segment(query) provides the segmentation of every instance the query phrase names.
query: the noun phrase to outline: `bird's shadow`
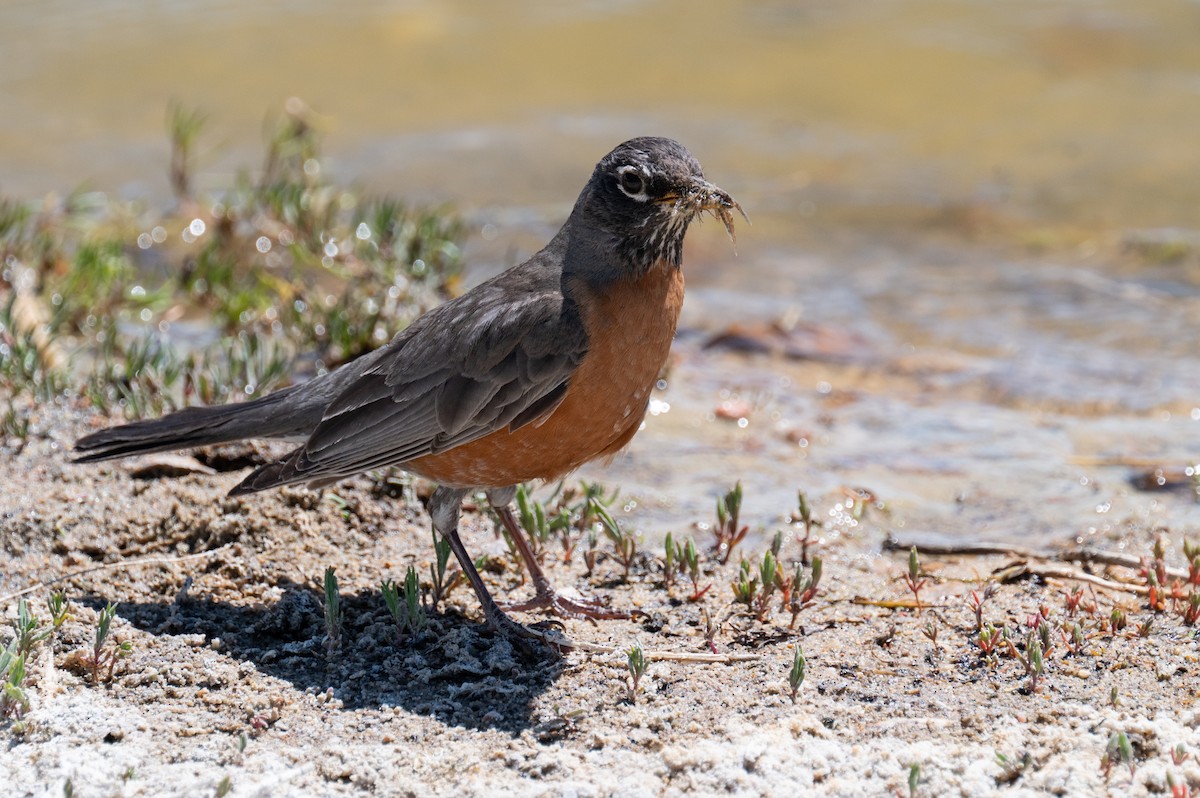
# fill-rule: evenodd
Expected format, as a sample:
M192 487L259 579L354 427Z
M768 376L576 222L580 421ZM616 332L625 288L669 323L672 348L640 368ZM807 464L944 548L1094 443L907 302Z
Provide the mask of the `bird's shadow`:
M207 644L231 658L253 664L260 673L288 682L301 691L328 692L347 710L391 706L434 717L450 725L501 730L514 735L537 724L532 716L534 699L551 685L564 670L561 657L543 645L527 652L503 636L454 613L428 613L426 627L420 632L401 635L376 590L343 595L339 641L331 646L327 632L323 598L309 585L286 583L279 601L245 607L204 597L162 602L121 603L116 613L138 629L157 636L203 635ZM100 596L89 596L83 602L100 608L106 603Z

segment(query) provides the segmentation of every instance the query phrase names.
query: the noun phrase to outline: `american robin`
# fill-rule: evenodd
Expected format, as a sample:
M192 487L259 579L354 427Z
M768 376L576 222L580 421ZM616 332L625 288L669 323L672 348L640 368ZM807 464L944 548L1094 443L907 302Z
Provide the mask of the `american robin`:
M141 421L91 434L75 443L80 462L249 439L291 439L305 442L280 461L257 468L229 493L237 496L295 482L321 486L367 470L394 465L438 483L428 506L434 530L448 541L493 628L519 636L532 634L505 614L489 594L458 534L461 501L470 490L483 489L518 547L535 584L537 596L520 608L543 607L568 616L623 617L601 606L557 596L537 564L510 507L517 483L560 478L588 461L612 455L627 444L641 424L654 384L667 358L683 300L682 245L689 223L706 210L722 221L732 238L732 209L742 210L729 194L705 180L699 163L681 144L667 138L643 137L622 143L598 163L559 233L535 256L421 316L386 345L325 375L247 403L189 408L160 419Z

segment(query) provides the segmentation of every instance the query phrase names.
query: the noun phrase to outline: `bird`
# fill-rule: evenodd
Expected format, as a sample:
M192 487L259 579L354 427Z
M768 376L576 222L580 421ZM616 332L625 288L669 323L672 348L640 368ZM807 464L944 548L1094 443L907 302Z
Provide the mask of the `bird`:
M74 443L77 463L253 439L282 439L300 444L283 458L256 468L229 492L233 497L299 482L316 488L373 469L394 466L437 483L427 504L433 530L448 543L480 604L487 624L499 633L524 641L541 635L512 619L488 592L457 530L463 498L481 489L514 542L532 578L536 597L511 609L544 609L560 616L596 618L629 617L600 603L563 597L549 584L510 507L518 484L561 479L588 461L612 457L630 441L640 426L672 344L684 296L683 242L690 223L706 212L721 221L734 241L733 209L746 216L739 203L705 177L699 162L682 144L664 137L639 137L621 143L598 162L559 232L534 256L425 313L381 347L323 375L251 401L184 409L157 419L138 421L88 434Z

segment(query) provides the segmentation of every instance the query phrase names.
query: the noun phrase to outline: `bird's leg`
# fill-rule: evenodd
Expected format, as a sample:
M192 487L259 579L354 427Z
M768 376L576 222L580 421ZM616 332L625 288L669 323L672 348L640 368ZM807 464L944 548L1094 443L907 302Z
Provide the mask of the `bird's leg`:
M531 577L536 593L534 598L524 602L507 605L508 609L520 611L543 609L556 616L593 619L625 619L630 617L629 613L617 610L595 601L573 600L560 595L551 584L537 561L534 553L511 508L511 502L515 491L514 487L487 492L488 500L512 539Z
M458 525L462 500L468 491L438 486L430 499L429 508L433 529L448 542L481 605L488 625L497 631L516 639L540 638L540 636L510 618L495 602L474 565L459 536Z

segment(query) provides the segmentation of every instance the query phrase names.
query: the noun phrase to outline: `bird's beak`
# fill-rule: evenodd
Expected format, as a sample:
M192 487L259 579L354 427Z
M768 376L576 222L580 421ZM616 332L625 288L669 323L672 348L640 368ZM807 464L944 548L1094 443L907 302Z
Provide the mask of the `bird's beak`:
M675 201L677 208L687 208L694 214L708 212L721 221L732 241L736 242L732 211L736 209L749 224L750 220L738 202L727 192L713 184L701 179L696 179L674 196L662 201Z

